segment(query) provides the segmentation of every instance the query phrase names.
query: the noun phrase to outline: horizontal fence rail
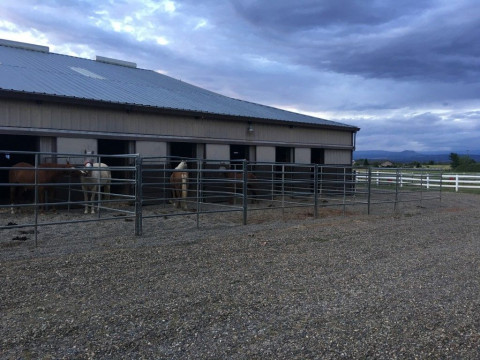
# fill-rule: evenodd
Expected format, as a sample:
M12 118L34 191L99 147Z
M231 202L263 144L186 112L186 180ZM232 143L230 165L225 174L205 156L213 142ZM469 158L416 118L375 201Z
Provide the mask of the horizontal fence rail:
M130 219L134 224L134 234L141 235L143 231L143 222L148 219L175 217L189 215L194 216L198 228L203 215L225 213L238 213L241 217L243 224L247 224L249 213L279 210L284 214L287 209L309 208L313 217L318 217L319 209L332 207L338 209L345 214L348 206L365 205L369 214L375 204L392 203L394 211L400 202L441 199L441 189L449 180L439 171L425 171L414 169L394 169L354 168L350 166L286 163L252 162L244 160L226 160L220 161L200 159L171 157L149 157L136 154L102 155L43 153L0 151L0 157L7 159L0 168L1 180L0 186L3 196L0 206L0 214L5 218L17 212L30 214L30 220L21 224L0 225L0 230L15 227L35 227L35 245L37 245L37 227L72 223ZM53 222L39 215L53 207L75 215L64 220ZM12 170L20 170L34 175L21 181L12 182L9 178ZM26 166L14 167L13 158L30 158L32 167ZM107 185L103 167L88 167L87 163L103 163L108 165L109 176ZM54 164L48 169L56 178L47 180L41 178L48 161ZM12 204L7 194L13 194L19 198ZM84 188L86 176L92 188ZM157 211L145 211L154 207Z
M480 189L480 175L476 174L475 175L471 174L443 174L442 179L442 186L446 188L454 188L456 192L462 189Z
M424 187L428 189L432 188L443 189L452 188L457 192L463 189L475 189L480 190L480 174L452 174L444 173L438 170L426 169L417 170L415 169L374 169L371 174L372 180L376 185L383 184L393 183L397 181L397 171L399 171L399 175L398 179L400 187L411 185ZM360 182L368 180L368 170L364 169L362 170L358 170L357 180Z

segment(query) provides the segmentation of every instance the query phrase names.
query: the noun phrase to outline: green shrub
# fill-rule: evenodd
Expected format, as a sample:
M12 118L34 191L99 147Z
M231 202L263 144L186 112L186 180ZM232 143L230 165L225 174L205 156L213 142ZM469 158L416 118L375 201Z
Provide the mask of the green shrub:
M465 163L461 164L454 169L455 172L480 172L480 163Z

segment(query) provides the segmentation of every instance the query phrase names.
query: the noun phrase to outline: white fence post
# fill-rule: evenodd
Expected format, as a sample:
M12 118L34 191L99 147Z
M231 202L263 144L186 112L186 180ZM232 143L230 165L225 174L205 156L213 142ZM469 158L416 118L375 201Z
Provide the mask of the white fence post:
M455 176L455 189L457 193L459 189L459 176L457 173Z

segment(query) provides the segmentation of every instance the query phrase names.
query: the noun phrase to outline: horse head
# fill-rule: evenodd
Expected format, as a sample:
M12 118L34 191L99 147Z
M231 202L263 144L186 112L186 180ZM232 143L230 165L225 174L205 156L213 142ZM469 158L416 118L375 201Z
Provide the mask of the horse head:
M84 168L79 170L82 176L86 176L90 174L91 173L91 169L93 166L93 164L91 160L88 160L84 162Z
M222 162L219 165L219 170L224 171L226 171L230 169L230 165L228 163Z
M57 165L65 169L64 171L63 169L63 173L69 175L80 176L84 175L84 171L83 171L76 166L72 164L67 160L65 165Z

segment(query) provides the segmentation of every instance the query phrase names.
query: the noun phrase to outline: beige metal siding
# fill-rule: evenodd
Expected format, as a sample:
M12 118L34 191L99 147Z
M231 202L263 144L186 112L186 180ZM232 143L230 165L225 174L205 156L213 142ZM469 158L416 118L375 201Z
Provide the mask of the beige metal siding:
M57 137L57 150L59 153L76 154L88 152L95 154L97 154L97 139L87 138ZM71 163L78 164L83 164L83 159L74 157L71 159Z
M56 141L55 137L47 137L43 136L39 138L39 151L41 152L52 153L57 152L56 145ZM50 155L51 154L41 154L40 159L41 162L55 162L56 158L55 157Z
M166 142L156 141L137 141L136 144L136 150L140 155L144 156L148 156L163 157L167 155L167 144Z
M294 149L295 153L294 155L295 163L303 164L307 164L311 162L311 149L309 148L296 148Z
M230 157L230 147L229 145L217 144L206 144L206 158L212 160L222 160L229 159Z
M275 147L273 146L258 146L256 147L257 161L262 162L275 162Z
M352 152L349 150L338 150L326 149L325 152L325 164L343 164L350 165L352 161Z
M219 142L251 143L259 145L271 142L285 146L293 146L298 145L322 147L335 146L352 146L352 139L351 132L328 129L303 128L299 126L290 127L285 125L253 123L254 131L248 133L248 122L238 121L225 121L202 119L196 119L192 117L177 117L145 113L130 112L105 109L44 103L40 104L31 102L2 100L2 105L0 109L0 126L12 126L24 128L62 130L73 132L99 132L127 134L133 137L137 136L166 137L185 137L193 141L202 142L208 142L212 139Z

